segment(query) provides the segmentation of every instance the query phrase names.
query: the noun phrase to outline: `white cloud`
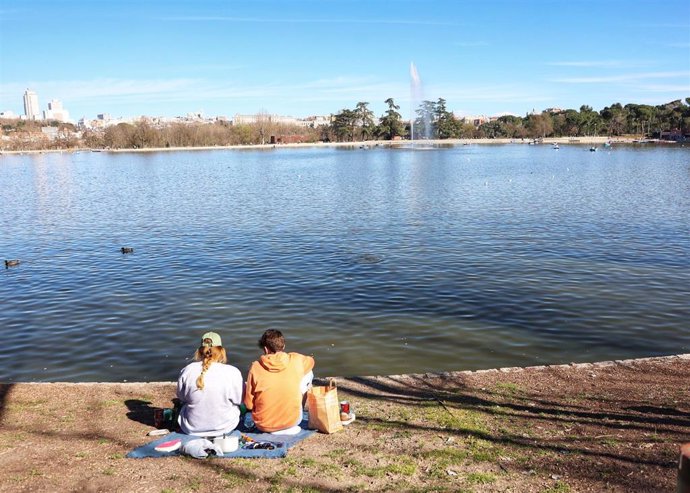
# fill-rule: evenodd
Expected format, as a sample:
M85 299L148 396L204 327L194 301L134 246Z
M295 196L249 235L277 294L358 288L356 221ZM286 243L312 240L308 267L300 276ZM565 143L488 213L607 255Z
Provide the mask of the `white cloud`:
M595 68L607 67L612 68L635 67L648 66L653 62L645 61L619 60L589 60L587 61L563 61L549 62L546 64L551 66L574 67L582 68L591 67Z
M580 77L561 78L551 79L550 82L576 84L583 84L604 83L619 82L623 83L630 82L637 82L641 80L652 79L690 77L690 71L678 71L674 72L651 72L631 74L612 75L604 76Z
M338 19L334 18L330 19L322 18L275 18L253 17L213 16L173 16L171 17L164 17L158 20L165 21L202 22L222 22L245 23L276 23L323 24L342 24L351 25L355 24L378 25L412 25L435 26L456 26L460 24L451 22L416 20L396 19L365 19L349 18Z
M639 90L650 92L675 93L684 94L687 96L690 92L690 81L686 84L677 85L671 84L646 84L638 86Z

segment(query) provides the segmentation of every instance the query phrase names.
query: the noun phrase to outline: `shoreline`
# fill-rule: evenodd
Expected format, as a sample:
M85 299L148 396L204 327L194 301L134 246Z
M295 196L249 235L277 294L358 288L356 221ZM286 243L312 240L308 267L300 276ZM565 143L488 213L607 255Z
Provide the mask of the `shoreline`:
M619 366L629 366L644 363L664 363L682 360L690 360L690 353L680 353L666 356L660 356L578 363L574 362L558 364L493 368L474 370L462 370L420 373L412 373L381 375L351 376L335 376L315 377L315 381L326 382L331 379L344 381L362 379L370 380L389 379L413 379L418 380L438 378L459 378L479 375L516 373L526 371L537 372L547 370L562 370L575 369L579 370L598 369ZM38 382L18 381L14 382L0 381L0 385L51 385L74 386L88 386L92 385L103 386L138 386L145 385L160 386L175 385L176 381L146 381L100 382L68 382L64 381L46 382Z
M274 144L251 144L220 146L169 147L131 149L80 148L68 149L14 150L0 150L0 156L7 155L58 153L98 152L113 153L142 153L194 151L231 150L266 150L288 148L297 148L358 147L386 147L393 148L414 145L448 146L473 145L528 145L534 140L530 139L488 138L480 138L476 139L458 139L404 140L393 141L383 140L378 140L347 142L325 142ZM541 143L536 145L549 145L553 144L566 145L602 145L607 142L626 145L638 143L639 138L630 137L587 136L583 137L555 137L541 139ZM678 145L675 141L655 141L655 143Z

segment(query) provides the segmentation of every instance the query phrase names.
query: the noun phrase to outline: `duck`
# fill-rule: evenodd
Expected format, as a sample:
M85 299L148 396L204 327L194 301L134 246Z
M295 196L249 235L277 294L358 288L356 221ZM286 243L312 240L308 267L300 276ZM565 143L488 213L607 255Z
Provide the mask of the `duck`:
M131 247L123 247L120 249L123 255L124 254L134 253L134 249Z
M6 269L7 268L14 267L19 265L20 264L20 260L18 259L13 259L9 260L6 260L4 261Z

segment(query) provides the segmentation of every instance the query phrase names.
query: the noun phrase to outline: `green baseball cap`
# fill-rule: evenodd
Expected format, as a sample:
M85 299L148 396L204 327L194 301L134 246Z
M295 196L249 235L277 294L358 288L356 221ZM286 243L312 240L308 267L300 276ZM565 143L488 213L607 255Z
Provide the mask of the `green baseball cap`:
M207 332L202 336L201 341L201 346L214 347L218 346L222 346L222 343L220 335L214 332Z

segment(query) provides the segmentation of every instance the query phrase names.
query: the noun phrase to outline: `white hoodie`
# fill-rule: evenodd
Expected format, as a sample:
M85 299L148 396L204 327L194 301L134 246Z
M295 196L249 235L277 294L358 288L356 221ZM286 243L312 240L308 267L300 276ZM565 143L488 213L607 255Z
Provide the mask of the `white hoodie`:
M202 370L202 362L193 362L182 369L177 384L177 396L183 404L179 417L179 423L182 433L204 437L211 436L218 436L229 433L237 427L240 415L239 406L242 402L243 392L243 379L240 371L233 366L216 362L212 363L204 375L204 390L199 390L196 385L196 381Z

